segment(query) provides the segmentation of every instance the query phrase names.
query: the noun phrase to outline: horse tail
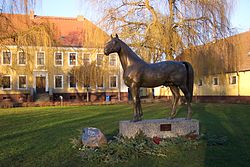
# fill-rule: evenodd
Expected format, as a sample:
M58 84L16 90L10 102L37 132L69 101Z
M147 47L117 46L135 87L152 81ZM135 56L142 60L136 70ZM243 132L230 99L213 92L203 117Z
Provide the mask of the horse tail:
M183 63L185 66L187 70L187 80L186 85L191 95L190 103L192 101L193 93L194 76L194 71L192 65L188 62L183 62Z

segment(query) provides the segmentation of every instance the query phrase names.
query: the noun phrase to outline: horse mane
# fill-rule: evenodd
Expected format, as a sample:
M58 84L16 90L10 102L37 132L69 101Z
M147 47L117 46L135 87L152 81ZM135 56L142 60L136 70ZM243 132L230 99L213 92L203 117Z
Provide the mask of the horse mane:
M146 63L146 62L137 55L127 44L120 39L119 38L117 39L121 42L121 46L124 50L125 47L128 56L130 56L128 58L136 61L140 61Z

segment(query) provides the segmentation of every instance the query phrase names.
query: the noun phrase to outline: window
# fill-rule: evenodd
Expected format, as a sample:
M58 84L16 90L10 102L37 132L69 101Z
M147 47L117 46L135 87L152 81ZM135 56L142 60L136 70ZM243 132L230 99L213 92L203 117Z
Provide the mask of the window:
M97 78L97 88L103 88L104 86L103 77L101 77L99 78L101 79Z
M25 75L19 75L18 80L18 89L27 89L27 76Z
M104 54L99 53L98 55L97 53L96 64L97 66L101 66L103 62L103 60Z
M213 85L219 85L219 79L216 77L214 77L213 80Z
M116 54L110 54L109 57L109 65L112 66L116 66Z
M26 54L25 53L21 51L22 52L18 52L18 64L21 65L26 65Z
M88 82L84 82L83 87L86 88L90 88L90 84Z
M5 89L11 89L11 76L3 76L2 81L2 88Z
M2 52L3 54L3 58L2 56L3 62L2 60L3 64L4 65L11 65L12 61L11 62L12 57L11 56L11 52L9 51L4 51Z
M83 82L83 86L82 84L83 88L90 88L91 87L90 82L90 77L88 75L84 77Z
M69 88L76 88L77 87L76 82L76 80L74 76L72 75L70 75L69 78Z
M90 62L90 54L88 53L84 53L83 56L83 64L89 64Z
M236 84L237 80L237 77L235 76L230 76L229 80L229 84Z
M202 79L199 79L198 84L198 86L202 86L203 84L203 83Z
M11 100L11 97L5 96L4 95L3 100Z
M112 88L117 88L117 77L115 74L114 76L110 76L109 79L109 87Z
M63 87L63 75L55 75L54 78L54 88L57 89L62 89Z
M43 52L37 52L37 65L41 66L45 65L45 53Z
M72 66L76 66L77 64L77 53L73 52L75 53L71 52L73 53L69 53L69 65Z
M55 66L62 66L63 64L63 53L61 52L55 52L54 54L54 58Z

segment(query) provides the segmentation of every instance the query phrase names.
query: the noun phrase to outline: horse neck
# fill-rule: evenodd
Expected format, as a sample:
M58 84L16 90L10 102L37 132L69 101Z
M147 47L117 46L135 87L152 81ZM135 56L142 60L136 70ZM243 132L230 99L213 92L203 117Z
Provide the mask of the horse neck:
M135 52L133 52L131 48L123 42L121 40L121 49L119 53L118 51L118 53L120 60L121 63L124 70L129 66L134 64L137 63L137 64L140 63L146 64L147 63L142 60L142 59L137 56Z

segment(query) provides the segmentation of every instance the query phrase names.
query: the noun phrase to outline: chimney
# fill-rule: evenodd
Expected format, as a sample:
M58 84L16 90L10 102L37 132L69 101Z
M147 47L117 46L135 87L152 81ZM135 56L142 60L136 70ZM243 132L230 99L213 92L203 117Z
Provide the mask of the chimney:
M82 15L78 15L77 17L77 21L83 22L85 19Z
M34 11L32 10L30 10L30 19L34 19L35 15L34 16Z

